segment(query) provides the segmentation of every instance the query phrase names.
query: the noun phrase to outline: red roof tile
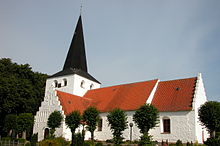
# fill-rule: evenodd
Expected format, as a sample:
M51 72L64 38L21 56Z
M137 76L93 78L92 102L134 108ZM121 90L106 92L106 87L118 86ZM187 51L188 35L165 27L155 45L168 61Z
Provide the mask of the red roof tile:
M190 78L186 79L181 79L177 80L165 81L159 82L156 92L152 101L152 105L153 105L160 111L187 111L192 109L192 102L194 94L196 83L197 78Z
M120 108L120 109L128 111L129 110L134 110L138 109L141 105L145 104L149 96L155 85L158 80L153 80L149 81L121 85L109 87L96 89L94 90L90 90L83 96L93 100L92 105L98 107L96 108L102 112L107 112L112 110L116 108Z
M67 115L73 111L77 110L80 111L81 114L86 108L90 106L91 101L89 99L80 97L72 94L66 93L61 91L57 91L57 96L58 96L64 112L65 114L66 115Z
M135 83L114 86L96 89L87 91L87 93L82 97L59 91L57 91L57 95L63 108L64 112L66 115L70 113L75 110L79 110L81 113L90 106L95 106L99 111L104 112L108 112L116 108L119 108L126 111L130 111L138 109L141 105L145 104L152 91L156 84L158 80L153 80L149 81ZM160 112L167 111L186 111L192 109L192 102L197 78L189 78L187 79L183 79L159 82L157 89L154 96L151 104L155 106Z
M116 108L119 108L123 110L134 110L138 109L141 105L145 104L149 96L155 85L158 80L150 80L152 81L147 81L143 82L128 84L121 85L90 90L82 97L59 91L57 91L57 95L63 108L65 114L68 114L75 110L79 110L82 113L87 107L92 106L96 106L99 111L103 112L107 112L112 110Z

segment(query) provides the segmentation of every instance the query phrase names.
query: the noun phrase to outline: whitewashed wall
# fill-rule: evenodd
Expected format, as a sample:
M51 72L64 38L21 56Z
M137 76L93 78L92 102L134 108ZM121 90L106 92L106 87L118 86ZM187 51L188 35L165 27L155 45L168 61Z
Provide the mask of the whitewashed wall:
M42 102L38 112L36 114L34 118L35 118L34 126L33 131L33 133L38 133L38 141L40 141L44 139L44 132L47 127L48 129L47 122L48 118L51 113L56 110L61 112L64 116L64 112L62 110L62 106L60 106L60 102L55 94L56 94L55 91L54 92L52 87L47 93L47 97L46 95L43 102ZM58 136L62 136L63 132L63 124L64 124L63 122L61 128L57 128L55 134Z
M205 90L202 77L201 73L199 73L197 79L197 81L195 91L193 103L193 110L195 111L195 115L196 131L196 137L199 143L203 143L203 141L205 141L209 136L209 134L207 130L204 126L202 126L201 122L199 120L198 111L202 104L203 105L206 101L207 103L207 99Z
M85 78L80 76L76 74L74 74L74 83L73 88L74 90L73 91L75 92L71 93L79 96L83 96L89 89L90 91L90 87L91 85L93 86L92 89L95 89L100 88L100 84ZM84 82L84 84L81 88L81 83Z
M167 140L170 142L175 142L179 139L180 139L184 142L191 141L195 142L196 140L195 126L194 111L183 111L179 112L160 112L159 118L159 122L157 126L149 131L150 135L152 135L154 140L160 141L165 140L163 141ZM101 113L101 115L100 115L103 120L103 124L102 131L95 131L95 139L101 140L105 140L113 138L112 137L112 132L110 131L110 127L108 126L107 117L107 113ZM132 128L132 140L138 140L141 134L140 134L139 130L133 121L133 117L134 111L129 111L131 112L126 112L126 113L128 117L128 124L133 122L134 126ZM171 122L171 133L169 134L163 134L162 128L163 129L162 121L163 117L170 118ZM123 132L123 136L126 140L130 140L130 128L128 125L128 129L127 129ZM86 137L87 139L91 137Z
M46 84L45 95L45 97L48 91L49 91L51 86L54 87L55 87L55 81L58 81L56 82L61 83L61 87L59 88L54 88L57 90L65 92L79 96L83 96L89 89L90 91L90 86L93 85L92 89L100 88L100 84L83 77L80 76L76 74L71 74L73 75L68 75L57 77L47 79ZM67 86L64 86L64 80L67 80ZM84 85L82 87L81 84L83 81L84 83Z

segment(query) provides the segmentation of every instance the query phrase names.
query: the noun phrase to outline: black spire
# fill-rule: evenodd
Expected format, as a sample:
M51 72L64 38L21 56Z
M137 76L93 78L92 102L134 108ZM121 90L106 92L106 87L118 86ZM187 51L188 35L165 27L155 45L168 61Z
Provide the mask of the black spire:
M81 16L80 16L77 23L76 27L71 44L67 55L65 63L63 69L64 70L72 68L73 69L79 69L85 72L87 72L87 66L86 57L85 48L83 32L82 21Z
M56 73L49 77L50 78L67 75L73 74L77 74L81 76L96 82L99 83L101 83L98 81L88 73L87 66L87 65L84 40L82 22L81 16L80 14L76 27L72 40L67 56L63 67L63 70L57 73Z

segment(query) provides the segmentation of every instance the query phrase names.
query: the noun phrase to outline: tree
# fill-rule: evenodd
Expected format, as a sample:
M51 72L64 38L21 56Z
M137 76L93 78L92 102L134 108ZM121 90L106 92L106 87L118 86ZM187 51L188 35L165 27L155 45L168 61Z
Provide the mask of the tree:
M110 112L109 113L107 116L108 122L110 126L110 128L113 133L113 139L115 144L120 144L122 141L123 140L122 133L128 126L127 116L123 110L119 109L115 109Z
M9 137L10 135L11 137L12 133L15 133L15 131L17 128L17 115L13 114L10 114L6 116L4 122L4 129L6 133L7 131Z
M99 115L99 111L94 107L90 107L86 109L83 114L83 121L85 121L88 129L91 133L91 139L93 142L94 138L94 130L96 129L97 123L100 118Z
M145 104L138 109L133 116L133 120L137 126L140 130L140 131L143 135L141 137L141 143L142 145L151 144L150 135L149 137L148 132L151 128L155 127L158 122L158 117L159 113L157 109L152 105L148 104Z
M209 130L210 134L210 136L214 138L215 136L216 131L220 129L220 103L215 101L208 101L199 108L199 119L205 127Z
M27 64L20 64L14 63L8 58L4 58L0 59L0 116L1 114L0 123L0 135L4 134L3 133L3 125L6 115L11 114L15 114L17 115L21 113L27 113L29 112L35 115L43 99L44 95L45 83L47 76L46 74L42 74L37 72L33 72L31 67Z
M72 141L71 145L74 146L74 137L76 128L78 128L80 124L81 119L81 115L80 115L79 111L73 111L73 112L66 116L65 121L65 122L70 129L72 134Z
M26 132L28 135L31 131L34 123L34 118L32 114L30 113L22 113L20 114L19 115L17 121L18 128L18 132L21 132L22 134L22 136L25 140L26 138Z
M61 113L61 112L55 110L55 111L50 114L47 122L48 127L51 129L50 132L51 136L54 137L55 128L59 128L61 125L62 119L63 121L63 117Z

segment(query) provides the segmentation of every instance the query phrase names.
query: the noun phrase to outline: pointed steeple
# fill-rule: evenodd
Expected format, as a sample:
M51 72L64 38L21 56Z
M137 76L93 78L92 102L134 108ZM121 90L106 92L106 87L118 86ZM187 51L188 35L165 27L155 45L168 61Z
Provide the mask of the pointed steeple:
M62 71L59 72L54 74L48 78L51 78L68 75L75 74L79 75L88 79L95 82L100 83L99 81L98 81L88 73L87 66L86 56L85 49L84 38L83 34L82 19L80 14L76 27L72 40L67 56L63 67Z
M83 33L82 20L81 15L78 20L74 34L72 40L68 53L66 59L65 63L63 67L63 70L70 69L79 69L85 72L88 72L87 69L86 55L85 50L84 38Z

